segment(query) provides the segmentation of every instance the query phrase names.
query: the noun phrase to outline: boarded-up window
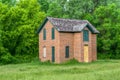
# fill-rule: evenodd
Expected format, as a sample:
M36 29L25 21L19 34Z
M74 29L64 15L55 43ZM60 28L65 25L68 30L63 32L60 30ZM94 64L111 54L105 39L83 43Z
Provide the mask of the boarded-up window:
M66 46L65 51L65 57L68 58L69 58L69 46Z
M46 47L44 47L43 50L43 57L46 57Z
M55 39L55 29L53 27L51 31L52 35L51 37L53 38L51 39Z
M43 32L43 40L46 40L46 29L44 27Z
M83 30L83 41L89 41L89 31L87 30Z

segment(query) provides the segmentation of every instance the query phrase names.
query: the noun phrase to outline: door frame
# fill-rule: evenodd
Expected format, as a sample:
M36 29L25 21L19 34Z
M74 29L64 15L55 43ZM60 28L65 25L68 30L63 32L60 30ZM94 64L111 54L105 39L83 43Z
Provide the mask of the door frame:
M84 62L89 62L89 46L88 45L84 45Z

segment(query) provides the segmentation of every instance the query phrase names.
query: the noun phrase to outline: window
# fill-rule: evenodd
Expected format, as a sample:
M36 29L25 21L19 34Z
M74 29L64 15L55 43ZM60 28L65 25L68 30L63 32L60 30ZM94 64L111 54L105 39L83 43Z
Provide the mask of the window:
M53 27L51 32L52 34L51 38L52 36L52 39L55 39L55 29Z
M43 57L46 57L46 47L44 47L43 50Z
M65 57L68 58L69 58L69 46L66 46L65 51Z
M43 32L43 40L46 40L46 29L44 27Z
M55 60L55 48L56 47L52 46L52 62L56 61Z
M84 30L83 33L83 41L89 41L89 31L88 30Z

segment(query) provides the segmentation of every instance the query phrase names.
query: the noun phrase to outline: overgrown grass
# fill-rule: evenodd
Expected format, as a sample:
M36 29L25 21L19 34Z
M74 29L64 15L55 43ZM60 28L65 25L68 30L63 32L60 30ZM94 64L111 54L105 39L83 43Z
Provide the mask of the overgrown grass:
M73 60L70 61L65 63L59 64L55 64L48 62L43 63L38 61L33 62L29 63L16 64L2 65L0 67L0 80L120 80L120 60L100 60L90 63L78 63L77 61Z

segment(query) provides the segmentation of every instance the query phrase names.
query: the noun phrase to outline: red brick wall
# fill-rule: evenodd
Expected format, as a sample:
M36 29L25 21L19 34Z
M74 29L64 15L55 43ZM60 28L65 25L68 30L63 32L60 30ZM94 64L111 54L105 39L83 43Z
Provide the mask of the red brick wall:
M80 62L82 62L83 55L82 54L82 33L74 33L74 58Z
M92 34L92 33L89 29L89 42L84 42L83 39L83 31L82 33L81 37L82 35L82 42L83 40L82 46L86 45L87 43L89 50L88 48L89 54L88 53L89 57L89 62L94 61L98 58L97 57L96 54L97 56L96 43L96 34ZM82 47L82 54L84 54L84 47L83 49ZM84 55L83 56L82 61L84 61ZM88 30L88 28L85 28L85 30Z
M63 62L67 60L69 60L73 58L74 52L74 48L73 50L74 45L73 44L74 40L73 35L75 34L71 33L60 33L60 39L59 37L60 41L60 46L59 44L60 48L60 61ZM66 46L69 46L69 58L65 58L65 50Z
M55 28L55 38L53 41L51 38L51 29L53 28L52 24L48 21L43 28L45 28L46 28L46 40L43 40L43 29L41 31L39 34L39 57L41 61L45 61L50 60L51 62L52 58L52 46L55 46L55 62L58 63L65 62L63 61L69 60L74 58L80 62L84 62L84 45L86 45L87 44L89 48L89 62L93 61L97 59L96 52L97 54L96 45L96 34L92 34L90 30L89 33L89 42L84 42L83 39L83 32L77 33L72 33L58 32ZM65 58L65 47L68 46L69 46L69 58ZM45 45L46 49L46 56L44 59L43 54L43 49ZM84 28L87 30L88 30L88 28Z
M53 26L52 25L49 21L48 21L43 28L45 28L46 28L46 40L43 40L43 29L41 31L39 34L39 57L41 61L45 61L50 60L51 62L52 58L52 46L55 46L55 62L58 63L60 62L59 55L59 33L55 28L55 38L53 41L51 38L51 30ZM43 57L43 49L44 45L46 48L46 58Z
M97 40L96 35L97 34L92 34L92 39L91 37L92 41L92 59L93 61L97 60L97 43L96 38Z
M96 60L96 34L92 34L90 30L89 32L89 41L88 42L84 42L83 39L83 32L79 33L74 33L74 58L80 62L84 62L84 45L88 45L88 49L89 53L88 52L89 59L88 57L90 63L91 61ZM88 30L88 28L85 28L85 30Z
M88 42L84 42L83 39L83 31L82 33L81 37L82 35L82 47L83 45L82 50L82 55L83 53L82 57L83 56L81 61L84 62L84 45L88 45L88 57L89 55L88 59L90 63L92 60L92 34L90 30L86 27L85 30L89 30L89 41Z

